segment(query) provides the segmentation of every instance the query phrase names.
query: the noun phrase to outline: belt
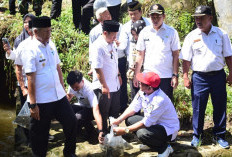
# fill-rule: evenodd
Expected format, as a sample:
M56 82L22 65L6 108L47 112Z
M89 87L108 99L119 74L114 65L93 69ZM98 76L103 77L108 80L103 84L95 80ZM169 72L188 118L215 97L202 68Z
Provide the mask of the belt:
M222 70L214 71L206 72L194 71L192 72L199 74L199 75L203 75L212 76L217 74L223 71L225 69L220 69Z

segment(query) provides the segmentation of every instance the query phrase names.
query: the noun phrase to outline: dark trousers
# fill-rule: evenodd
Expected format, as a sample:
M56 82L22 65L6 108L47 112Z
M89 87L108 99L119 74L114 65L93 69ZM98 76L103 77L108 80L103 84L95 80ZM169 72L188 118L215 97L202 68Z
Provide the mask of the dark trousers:
M81 130L83 126L84 126L88 134L91 134L95 129L92 123L92 119L93 121L94 119L92 108L89 108L77 105L71 105L74 112L77 116L78 117L77 120L77 133L80 135Z
M172 102L173 99L173 87L171 86L171 82L172 78L161 78L160 89L162 89L165 94L171 99Z
M192 121L193 125L194 135L198 137L203 133L204 120L205 112L209 95L210 93L213 107L213 117L214 125L213 132L215 136L219 136L223 138L226 131L226 106L227 102L226 83L226 75L223 69L216 74L214 75L201 74L194 72L193 71L192 80L192 86L191 90L192 94L193 119Z
M135 132L140 141L144 144L157 151L158 151L159 154L163 153L166 149L168 145L168 142L171 140L172 136L172 135L167 136L167 134L165 128L161 125L160 125L156 124L158 125L153 125L149 127L140 129ZM134 124L142 120L144 117L139 115L135 115L126 119L126 125L129 126Z
M59 17L61 13L62 4L62 0L52 0L52 4L50 16L52 19L55 19Z
M131 93L131 99L132 101L139 90L139 88L134 86L133 81L131 78L129 81Z
M73 21L76 29L82 30L85 34L89 34L90 30L90 20L92 16L93 18L93 4L95 0L72 0L73 17Z
M10 14L14 15L16 13L15 8L15 1L17 0L9 0L9 6Z
M107 7L111 15L113 21L114 20L119 22L120 10L121 4L119 4L119 5Z
M120 108L120 90L119 90L116 92L110 92L110 99L108 99L108 95L104 94L101 93L103 92L99 89L95 89L94 92L96 95L98 99L99 103L99 107L102 118L103 125L103 129L104 133L108 133L108 129L107 120L109 117L110 116L117 118L119 116Z
M122 83L122 84L120 88L120 113L123 113L127 107L128 100L127 89L127 78L126 74L127 68L127 58L125 57L120 58L118 60L118 64L119 72L121 73Z
M31 139L31 143L32 149L34 156L45 157L46 155L48 143L48 138L51 120L51 119L55 118L60 122L63 127L63 130L66 138L63 152L66 154L75 153L76 145L76 126L77 120L73 111L70 105L65 95L65 97L60 100L53 102L49 103L37 104L39 108L40 116L40 120L37 120L32 118L31 121L31 127L30 131Z

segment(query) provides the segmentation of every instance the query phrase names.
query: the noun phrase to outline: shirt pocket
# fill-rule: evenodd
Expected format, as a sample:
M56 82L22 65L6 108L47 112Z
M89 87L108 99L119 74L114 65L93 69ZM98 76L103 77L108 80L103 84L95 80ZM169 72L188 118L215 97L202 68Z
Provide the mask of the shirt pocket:
M205 54L206 49L205 48L205 44L204 46L203 42L195 42L192 47L193 49L193 54L196 55L201 55Z
M37 70L41 70L42 69L46 66L47 60L42 53L38 55L40 56L37 57L37 68L36 66Z
M222 39L218 38L219 39L215 39L215 45L214 43L216 53L220 55L221 53L222 55Z

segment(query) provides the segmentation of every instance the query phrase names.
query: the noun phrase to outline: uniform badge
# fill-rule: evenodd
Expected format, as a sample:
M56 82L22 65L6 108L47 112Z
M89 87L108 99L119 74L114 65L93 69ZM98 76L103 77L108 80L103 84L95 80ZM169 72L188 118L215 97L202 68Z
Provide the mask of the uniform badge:
M151 113L153 110L154 106L151 104L149 104L147 108L148 113Z

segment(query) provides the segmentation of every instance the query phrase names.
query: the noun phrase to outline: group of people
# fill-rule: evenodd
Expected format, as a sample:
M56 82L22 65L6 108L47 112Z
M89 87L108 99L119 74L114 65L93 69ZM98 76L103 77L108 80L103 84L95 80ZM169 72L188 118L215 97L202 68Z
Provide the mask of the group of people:
M31 114L30 137L32 149L34 156L46 156L50 124L51 120L55 118L62 124L65 136L64 156L75 156L76 138L84 125L88 135L92 134L95 129L91 121L95 119L97 126L99 143L103 143L104 137L109 131L108 117L112 115L115 119L111 124L119 125L124 119L127 127L114 127L114 135L116 136L134 132L142 143L140 150L155 149L160 157L166 157L174 151L169 143L176 138L180 126L177 114L172 101L174 88L178 86L179 59L182 59L184 86L191 89L193 112L193 139L190 144L195 147L200 146L203 137L204 116L209 94L211 94L212 103L214 108L213 117L214 122L213 135L214 142L223 148L229 148L229 143L225 140L226 126L226 104L227 100L226 83L232 86L232 54L231 43L226 32L219 28L212 25L212 12L210 7L201 5L196 8L194 15L197 28L187 35L181 49L178 33L174 28L164 23L165 15L165 9L159 4L152 5L149 11L150 19L142 16L141 3L137 1L128 3L128 13L131 20L123 25L112 19L111 15L107 7L97 8L96 15L99 24L90 31L89 50L89 58L93 79L92 83L85 79L80 71L72 71L68 74L67 81L69 85L67 94L64 85L59 56L55 45L51 40L51 19L45 16L26 19L27 29L28 38L22 40L18 47L11 51L9 45L4 44L7 57L14 56L17 76L23 95L28 95L27 101ZM127 86L127 76L130 82L132 101L128 107ZM227 77L223 68L226 63L230 72ZM70 106L70 102L74 96L79 101ZM193 71L190 80L190 67ZM27 85L22 81L27 79ZM130 62L127 70L127 62Z

